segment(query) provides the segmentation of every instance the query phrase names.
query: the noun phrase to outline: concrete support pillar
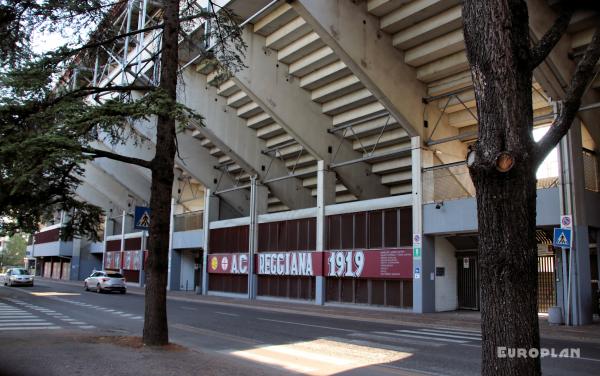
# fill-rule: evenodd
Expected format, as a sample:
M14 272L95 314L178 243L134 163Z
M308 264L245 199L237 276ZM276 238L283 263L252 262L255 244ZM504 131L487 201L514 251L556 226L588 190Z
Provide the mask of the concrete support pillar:
M326 232L325 209L326 205L335 204L336 186L336 177L335 172L327 169L324 161L320 159L317 163L317 206L316 229L316 251L325 251ZM325 303L326 285L324 276L316 276L315 304L322 305Z
M256 174L251 177L250 190L250 213L249 236L248 259L248 299L255 299L257 291L257 277L254 272L254 255L256 254L258 245L258 215L267 212L267 197L268 199L267 187L259 184Z
M105 265L105 260L107 248L107 243L108 231L108 227L111 222L111 218L110 217L111 211L106 210L108 211L105 211L104 232L103 237L103 246L102 261L102 265L100 269L101 270L103 270Z
M412 190L413 204L412 208L413 230L413 249L418 249L421 251L413 252L413 311L416 313L435 312L435 237L431 236L423 236L422 225L423 216L422 211L422 205L423 201L422 194L422 177L423 157L421 147L421 136L416 136L411 138L412 156Z
M205 295L208 293L208 271L207 273L210 233L210 222L219 219L219 215L220 201L219 197L212 195L210 189L205 188L204 205L203 221L204 237L203 251L202 274L202 294Z
M589 240L589 233L586 215L585 198L585 186L582 147L581 122L575 120L567 137L570 151L570 169L572 181L573 237L573 246L572 250L574 271L572 287L573 289L573 325L586 325L592 323L591 278Z
M70 268L69 279L75 281L79 280L80 275L81 253L81 247L82 243L81 238L74 237L72 241L72 255L70 264Z
M144 230L143 229L140 247L140 253L138 257L139 259L139 277L138 284L140 288L145 286L145 278L144 259L145 259L144 255L146 248L147 250L148 235L148 231ZM169 279L168 278L167 284L169 283Z
M170 222L169 239L168 264L168 273L167 290L172 291L179 290L179 283L177 279L179 278L179 273L180 267L174 268L174 264L175 262L173 252L173 244L174 222L174 217L176 209L176 201L173 197L171 200Z
M120 266L122 265L122 259L125 246L125 236L126 226L127 214L126 210L123 210L122 215L121 233L120 254ZM123 268L119 267L119 271L122 275L123 272Z
M563 214L569 214L573 216L573 245L569 252L562 250L562 274L566 276L563 280L562 286L564 291L561 295L564 299L562 303L565 315L565 324L570 325L586 325L592 322L591 275L589 257L589 235L584 198L585 190L583 171L583 161L581 137L581 123L576 119L568 133L559 143L561 210Z

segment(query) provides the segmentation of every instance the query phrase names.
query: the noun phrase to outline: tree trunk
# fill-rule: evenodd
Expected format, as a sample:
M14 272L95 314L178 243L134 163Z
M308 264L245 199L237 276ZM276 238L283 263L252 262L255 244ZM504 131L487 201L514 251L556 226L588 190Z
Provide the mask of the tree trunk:
M152 177L150 206L152 210L149 237L148 258L146 268L145 316L143 334L143 343L152 346L159 346L168 344L168 334L166 289L167 285L171 195L174 177L174 161L176 149L176 126L174 118L166 112L158 116L157 125L156 153L152 163ZM178 55L179 0L164 0L162 47L160 73L160 89L166 93L174 105L176 98Z
M535 237L536 223L536 190L535 163L532 153L535 144L532 137L533 119L531 90L530 45L527 6L523 0L465 0L463 11L465 41L474 85L479 125L479 138L474 148L474 160L469 169L476 189L478 212L482 331L482 375L540 375L541 370L539 357L530 357L529 349L539 349L539 331L537 311L537 246ZM509 153L514 163L511 169L502 173L497 164L500 153ZM527 357L517 356L527 350ZM517 352L512 358L513 350Z

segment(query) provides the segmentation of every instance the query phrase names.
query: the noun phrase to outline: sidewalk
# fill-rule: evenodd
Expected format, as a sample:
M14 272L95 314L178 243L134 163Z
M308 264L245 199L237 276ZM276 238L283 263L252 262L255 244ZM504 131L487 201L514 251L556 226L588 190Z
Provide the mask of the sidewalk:
M99 374L104 375L133 376L171 376L192 375L215 376L273 376L282 374L281 370L255 362L248 361L216 352L207 352L187 349L177 345L169 345L164 348L151 348L143 346L139 337L125 337L100 334L84 334L72 332L48 332L43 335L24 335L21 331L3 333L3 341L0 341L0 376L66 376Z
M408 325L424 327L441 327L471 329L479 330L481 316L479 311L456 311L420 314L390 309L379 309L371 307L362 307L339 305L330 305L320 306L312 304L293 302L288 302L284 300L251 300L226 297L198 295L193 292L173 291L167 291L168 300L239 307L267 311L351 320L375 322L397 325ZM553 339L574 340L596 343L600 343L600 322L596 321L590 325L574 327L558 326L549 325L545 317L540 317L540 333L543 338ZM82 281L61 281L38 278L45 281L82 286ZM128 293L139 295L144 295L144 288L129 286Z

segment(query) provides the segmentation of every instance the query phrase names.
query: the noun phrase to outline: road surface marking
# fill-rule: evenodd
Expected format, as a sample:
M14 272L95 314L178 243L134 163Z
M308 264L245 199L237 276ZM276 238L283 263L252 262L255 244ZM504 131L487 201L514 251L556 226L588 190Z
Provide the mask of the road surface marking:
M91 325L81 325L83 326L79 326L79 328L84 329L92 329L96 328L95 326Z
M264 343L257 340L250 338L237 336L224 333L221 331L216 331L184 324L172 324L168 326L170 327L189 332L208 336L212 336L218 339L218 340L222 340L242 343L246 345L255 346L261 345Z
M0 323L9 322L28 322L45 321L44 319L34 318L16 318L12 319L0 319Z
M406 333L386 332L374 332L372 333L383 335L389 335L402 337L413 338L429 340L434 341L438 341L454 343L462 344L463 343L467 343L467 341L459 340L455 339L441 338L432 337L420 335L410 334Z
M0 331L19 330L36 330L55 329L61 329L61 327L59 326L45 326L43 327L16 327L4 328L0 328Z
M288 324L304 326L333 330L349 332L353 332L353 330L332 327L326 326L317 325L302 323L287 321L278 320L262 318L257 318L257 321L258 320Z
M444 327L436 327L435 330L442 330L454 332L458 332L472 334L479 335L482 333L478 330L460 329ZM421 329L424 330L429 330L427 329Z
M386 335L378 335L370 333L352 333L348 335L356 338L361 338L379 343L381 343L377 341L385 341L405 345L409 344L416 345L432 347L439 347L444 346L444 344L431 342L432 341L425 341L418 339L404 338L394 337Z
M135 317L130 317L130 319L134 319L138 320L143 319L143 316L133 316Z
M225 315L235 317L240 317L238 316L240 315L236 314L229 313L216 311L214 312L221 315Z
M197 311L198 309L196 308L184 306L181 306L180 309L193 311Z
M46 325L50 325L51 323L46 321L44 322L20 322L4 323L0 323L0 327L6 327L21 326L25 324L28 325L33 326Z
M395 330L395 332L404 333L424 335L446 338L456 338L460 339L469 340L481 341L481 338L461 335L449 334L442 333L430 331L412 330Z

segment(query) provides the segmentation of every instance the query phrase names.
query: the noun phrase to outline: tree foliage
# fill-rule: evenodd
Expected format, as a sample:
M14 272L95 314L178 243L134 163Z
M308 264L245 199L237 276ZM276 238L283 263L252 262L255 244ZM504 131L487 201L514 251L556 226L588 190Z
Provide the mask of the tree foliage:
M4 247L1 253L0 260L1 266L15 266L22 265L26 254L27 241L25 235L21 234L15 234L9 238Z
M154 82L144 82L140 78L132 84L119 85L112 83L102 87L94 86L92 69L104 50L122 46L125 36L112 19L127 6L127 1L87 0L35 0L27 1L5 0L0 3L0 234L19 231L35 232L38 223L47 220L57 210L68 211L73 219L62 233L66 236L81 235L94 238L101 219L101 209L80 200L75 193L82 180L85 164L96 158L106 157L149 168L150 161L121 156L93 147L99 142L109 146L128 142L136 144L148 141L131 125L141 121L151 122L158 116L173 117L181 126L192 118L202 125L202 117L171 98ZM231 70L240 67L244 47L236 18L229 10L217 8L201 9L192 5L193 1L183 1L185 6L181 16L182 29L189 31L197 27L199 19L211 19L219 28L214 35L206 34L209 38L237 42L230 45L203 52L206 57L220 57ZM39 39L63 35L65 43L56 49L40 52ZM162 30L163 24L159 20L144 33ZM183 32L181 40L191 37ZM130 37L134 38L138 35L132 30Z

